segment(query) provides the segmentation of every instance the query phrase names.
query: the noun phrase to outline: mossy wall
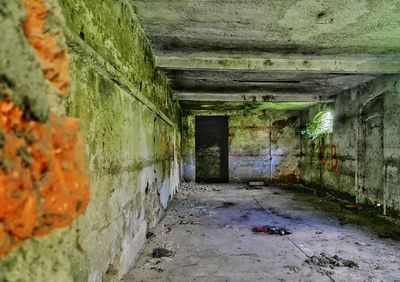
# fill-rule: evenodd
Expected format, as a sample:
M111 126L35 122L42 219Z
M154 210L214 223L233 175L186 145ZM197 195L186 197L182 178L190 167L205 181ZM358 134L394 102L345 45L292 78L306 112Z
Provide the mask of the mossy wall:
M245 109L241 110L222 110L200 111L188 111L183 113L182 120L183 127L182 131L183 137L182 151L183 165L183 176L186 181L195 181L196 171L195 146L195 115L201 116L224 115L228 116L228 120L229 134L228 138L229 144L229 181L234 182L261 181L287 183L295 183L299 180L300 144L300 118L296 118L300 116L302 111L298 110L269 110L255 109L250 111Z
M376 204L388 210L400 210L400 197L398 192L399 174L399 155L398 130L399 126L398 121L399 114L398 107L400 99L399 84L399 76L387 75L360 86L346 91L338 96L335 104L327 105L319 105L312 107L303 116L301 125L306 126L319 111L331 111L334 117L333 132L323 137L311 140L304 134L301 149L302 158L301 163L301 181L308 185L314 185L327 188L353 196L356 201L364 203Z
M0 42L1 57L10 61L0 69L0 74L15 83L15 103L21 105L23 101L38 118L45 116L49 109L60 114L66 114L80 121L80 135L84 141L90 182L90 201L84 213L68 227L54 231L47 235L26 240L7 255L0 258L0 281L111 281L123 276L134 262L137 254L145 240L146 233L154 227L175 192L180 180L180 107L173 101L165 78L154 66L153 54L129 0L110 1L45 0L50 12L45 22L46 30L53 30L66 38L70 73L70 85L67 98L46 98L46 89L52 89L41 71L34 52L23 35L21 23L26 15L21 0L0 2L2 22L6 24L0 28L8 39Z

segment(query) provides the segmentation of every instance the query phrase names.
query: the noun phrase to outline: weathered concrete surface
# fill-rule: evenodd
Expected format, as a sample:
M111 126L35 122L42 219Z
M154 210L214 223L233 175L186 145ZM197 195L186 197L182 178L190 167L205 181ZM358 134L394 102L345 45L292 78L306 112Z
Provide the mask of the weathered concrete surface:
M319 103L313 102L257 102L256 96L249 96L250 99L245 102L219 101L202 101L201 98L194 101L180 101L181 108L186 111L190 111L194 112L197 111L202 112L213 111L217 112L222 111L259 111L268 110L272 111L279 110L301 110Z
M383 156L384 160L383 173L384 174L383 181L383 195L386 205L397 210L400 210L400 191L399 187L400 179L400 150L399 146L400 126L400 111L399 113L400 105L400 80L399 78L392 83L393 88L389 87L388 91L384 93L384 110L383 125L384 123L383 132L384 130L383 145L384 149Z
M183 113L183 136L184 136L182 148L183 166L183 176L185 180L194 180L196 175L195 170L196 167L194 134L195 116L204 115L228 115L229 139L229 182L243 182L254 180L285 182L297 182L299 177L299 166L300 157L299 153L300 147L300 119L296 117L300 114L300 111L251 111L239 110L237 111L196 111Z
M374 56L369 57L357 56L356 58L335 56L336 57L322 56L301 56L287 55L280 57L276 54L248 55L244 55L240 56L236 55L222 54L210 55L206 53L195 53L184 57L174 56L166 57L168 56L158 58L157 64L160 68L167 69L180 69L184 70L197 69L201 70L208 69L214 71L222 70L257 71L265 72L266 71L298 71L328 73L342 72L347 73L399 73L398 66L396 59L400 59L397 55L384 57L382 56L378 57Z
M0 45L0 70L2 75L1 80L2 85L5 84L9 87L13 85L13 97L14 101L18 106L22 106L25 98L31 107L32 114L39 119L46 120L49 109L49 103L46 96L47 87L38 62L35 57L34 51L30 46L24 35L23 30L21 25L25 15L25 11L23 5L23 1L14 1L10 2L2 1L1 6L2 13L0 14L2 25L1 24L2 38L6 39Z
M80 250L72 260L75 280L102 281L112 280L124 274L133 262L145 239L146 232L154 227L172 197L179 182L179 157L180 147L179 106L173 101L163 75L155 69L153 55L129 1L105 1L100 4L96 1L80 1L61 1L67 24L68 44L72 54L72 71L74 76L71 96L68 102L68 112L82 120L82 128L88 143L87 149L93 188L92 201L84 217L78 222L76 228L80 231L77 240Z
M182 178L186 181L196 181L195 155L195 120L194 116L189 114L183 113L182 116L182 161L181 166Z
M72 228L52 231L57 228L69 226L74 218L85 210L88 200L88 181L84 149L79 139L79 123L77 119L65 116L65 97L68 91L70 81L67 50L63 33L64 23L57 1L1 1L0 6L1 32L5 38L0 44L1 149L0 196L1 200L0 263L0 281L73 281L71 264L67 252L74 243ZM10 247L25 239L26 240L8 254Z
M363 210L346 209L345 202L334 202L328 197L319 196L293 188L274 187L270 186L254 190L246 190L247 185L189 185L183 188L170 208L137 262L123 281L395 281L399 278L400 245L398 239L399 226ZM304 263L307 258L322 252L351 260L358 264L359 268L337 267L319 267ZM255 234L250 230L256 225L270 225L284 227L293 233L287 236ZM165 247L174 253L173 257L152 258L152 250L157 247Z
M293 0L285 1L275 0L247 1L213 0L207 1L191 0L183 2L178 0L167 1L159 0L138 0L133 3L148 36L158 52L185 51L237 50L247 54L256 51L274 51L278 53L338 54L343 53L369 53L380 54L400 51L400 31L398 23L399 13L397 1L386 0L378 2L371 0L364 0L353 2L342 0L321 1L317 0Z
M91 188L91 201L84 215L70 227L38 239L29 240L0 260L0 281L113 281L128 271L144 241L146 232L154 227L175 192L180 180L180 145L179 106L173 99L165 78L154 66L154 57L129 1L104 1L100 4L96 1L49 1L45 2L51 9L45 28L65 34L70 56L71 80L70 93L66 105L54 98L47 101L46 92L48 88L32 50L24 39L20 26L24 16L22 1L0 2L2 27L7 38L0 43L1 65L1 83L8 83L10 79L15 87L15 103L29 106L34 117L39 119L46 115L50 109L59 113L65 112L81 121L81 133L86 142Z
M172 86L178 94L182 92L187 93L199 93L200 96L203 93L213 93L228 94L241 93L270 95L272 99L276 95L285 95L289 97L297 97L306 94L311 94L327 98L326 95L333 95L343 89L355 86L361 81L365 82L374 77L374 75L367 76L358 74L351 74L311 72L304 71L300 72L276 71L267 71L259 72L246 70L238 71L232 71L202 70L198 69L194 70L185 70L167 69L166 72ZM280 99L284 96L279 96Z
M317 102L329 99L340 92L364 83L384 73L399 73L400 31L397 22L399 11L397 1L384 0L379 3L373 0L363 0L356 3L342 0L295 0L285 1L271 0L249 1L204 1L194 0L186 1L140 0L133 3L150 41L158 56L157 65L166 72L173 88L178 92L176 99L192 103L181 103L184 108L197 104L202 105L205 101L214 106L220 101L234 101L243 104L250 100L261 101Z
M331 110L334 115L334 125L333 132L324 138L313 141L303 138L302 145L301 180L306 183L315 184L349 194L356 197L358 201L379 204L386 208L399 210L400 206L399 198L396 191L399 179L397 174L398 166L398 140L397 104L399 99L398 76L387 76L387 77L375 80L362 86L354 88L339 95L335 105L320 105L312 108L303 119L304 124L308 123L320 110Z

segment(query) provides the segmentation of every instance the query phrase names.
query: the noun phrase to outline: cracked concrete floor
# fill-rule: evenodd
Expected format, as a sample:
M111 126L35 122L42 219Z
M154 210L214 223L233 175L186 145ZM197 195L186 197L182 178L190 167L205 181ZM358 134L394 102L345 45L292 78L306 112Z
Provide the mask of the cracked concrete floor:
M400 281L400 243L398 239L400 232L399 226L367 209L350 209L345 207L346 203L333 200L331 196L317 196L311 192L287 187L264 187L260 189L249 189L248 185L232 184L211 185L185 184L169 207L165 216L143 250L134 267L122 281L310 281ZM356 262L359 268L337 267L323 267L309 264L304 261L312 255L318 255L323 252L331 256L335 255ZM288 228L293 234L287 236L256 234L250 230L256 225L272 225ZM152 250L157 247L165 247L173 252L173 257L152 258Z

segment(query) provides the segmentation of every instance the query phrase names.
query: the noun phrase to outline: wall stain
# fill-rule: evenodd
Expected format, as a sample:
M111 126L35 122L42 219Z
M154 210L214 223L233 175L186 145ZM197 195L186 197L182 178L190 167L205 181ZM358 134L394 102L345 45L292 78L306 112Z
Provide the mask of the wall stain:
M79 127L77 119L66 117L59 117L54 114L49 114L49 123L43 123L32 120L23 120L23 111L12 103L10 99L2 99L0 103L0 129L4 137L4 144L0 150L0 158L7 161L7 166L2 166L0 176L0 255L6 255L19 241L35 236L48 234L53 229L69 225L73 219L83 212L89 200L89 184L86 172L83 147L76 133ZM15 133L22 132L30 137L31 143Z
M26 17L22 25L24 33L29 43L35 51L36 55L39 60L42 71L45 77L59 92L62 97L66 96L68 92L69 80L69 63L66 49L59 46L59 43L62 37L61 34L54 35L49 32L46 32L45 21L49 13L49 9L43 0L24 0L24 4L26 11Z

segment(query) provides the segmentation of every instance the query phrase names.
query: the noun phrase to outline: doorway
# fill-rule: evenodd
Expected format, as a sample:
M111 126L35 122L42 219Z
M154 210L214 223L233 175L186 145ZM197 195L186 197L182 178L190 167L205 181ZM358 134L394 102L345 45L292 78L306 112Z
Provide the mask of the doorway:
M382 201L383 197L383 165L384 161L383 152L383 97L381 94L365 104L362 110L361 120L362 124L361 154L360 158L362 166L359 167L361 184L359 198L363 200L367 199L378 202Z
M221 182L228 182L229 178L228 165L229 167L228 152L228 116L195 116L195 143L196 155L195 153L196 161L196 182L206 182L210 183Z

